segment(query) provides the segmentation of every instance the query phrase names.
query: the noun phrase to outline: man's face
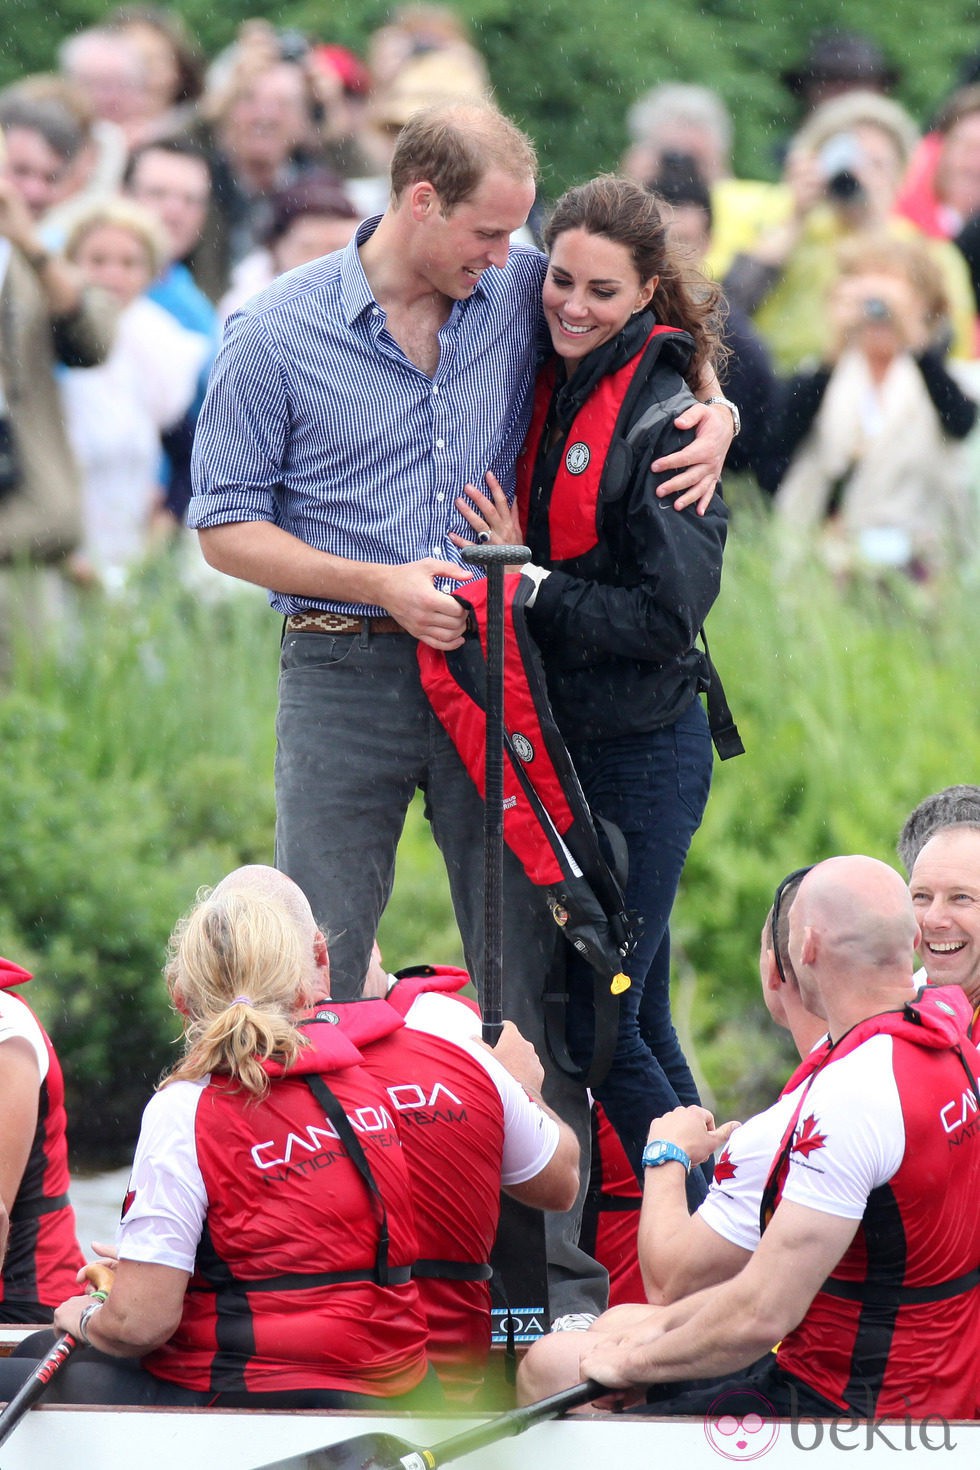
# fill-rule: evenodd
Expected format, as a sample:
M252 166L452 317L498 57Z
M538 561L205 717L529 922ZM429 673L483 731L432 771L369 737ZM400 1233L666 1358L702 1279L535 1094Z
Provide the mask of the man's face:
M40 133L28 128L12 127L5 132L6 154L5 175L20 195L34 219L38 219L65 196L70 169L69 163L50 147Z
M245 163L268 164L279 167L299 145L306 141L310 126L307 94L301 69L292 63L283 62L272 65L253 76L240 90L228 110L221 128L222 143L231 158Z
M980 830L954 827L943 830L926 843L914 865L909 886L916 918L922 932L919 954L930 981L936 984L955 984L960 986L974 1005L980 1004Z
M139 157L128 190L130 196L156 216L162 224L167 235L173 260L184 260L198 243L204 225L211 191L209 170L201 159L151 149Z
M465 300L471 295L483 272L490 266L505 267L508 256L510 235L525 223L534 199L534 185L532 179L518 180L498 170L491 170L486 174L474 193L447 213L443 213L438 194L432 189L418 219L413 248L413 263L417 273L436 290L453 300Z

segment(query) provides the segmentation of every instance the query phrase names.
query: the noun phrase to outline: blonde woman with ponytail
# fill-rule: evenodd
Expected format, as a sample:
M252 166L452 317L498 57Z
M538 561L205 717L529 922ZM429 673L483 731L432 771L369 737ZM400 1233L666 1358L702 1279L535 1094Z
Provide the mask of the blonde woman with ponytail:
M165 974L184 1027L184 1053L146 1108L119 1231L115 1286L104 1306L76 1296L58 1308L55 1322L92 1346L61 1374L60 1395L112 1402L211 1404L228 1407L328 1408L411 1402L427 1373L425 1323L410 1270L418 1251L405 1161L383 1087L369 1076L330 1008L327 945L299 888L270 867L246 867L233 873L200 899L173 932Z

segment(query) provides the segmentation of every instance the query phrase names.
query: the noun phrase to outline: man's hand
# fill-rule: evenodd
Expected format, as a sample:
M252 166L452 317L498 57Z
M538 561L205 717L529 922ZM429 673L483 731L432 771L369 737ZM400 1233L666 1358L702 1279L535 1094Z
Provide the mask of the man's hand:
M710 405L698 403L688 408L674 420L675 427L682 430L695 428L697 436L691 443L671 454L653 461L651 468L654 473L679 471L657 488L656 494L661 498L681 491L673 507L679 512L695 502L698 514L704 514L714 494L734 432L731 411L722 404Z
M419 561L386 568L379 582L380 593L377 600L406 630L420 641L438 650L447 652L462 646L467 616L466 609L449 594L438 590L434 585L435 578L447 578L456 581L468 581L472 575L467 570L449 562L428 558Z
M603 1318L582 1337L580 1372L582 1379L590 1378L612 1389L635 1390L642 1381L634 1365L633 1354L638 1344L646 1345L656 1340L662 1333L660 1322L661 1309L653 1306L636 1310L637 1322L626 1320L621 1326L611 1318L607 1326Z
M522 1087L539 1096L544 1080L544 1069L534 1047L511 1021L505 1021L500 1035L495 1045L489 1050Z
M740 1125L737 1121L731 1121L716 1127L713 1116L707 1109L694 1105L677 1107L668 1114L652 1119L648 1132L648 1142L662 1139L675 1144L688 1154L694 1166L702 1164L719 1148L726 1144L733 1133Z

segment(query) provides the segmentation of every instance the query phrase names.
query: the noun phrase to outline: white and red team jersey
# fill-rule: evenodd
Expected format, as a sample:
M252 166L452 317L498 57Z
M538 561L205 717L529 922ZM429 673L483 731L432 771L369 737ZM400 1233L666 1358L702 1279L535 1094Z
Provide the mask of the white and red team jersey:
M905 1040L901 1033L872 1035L819 1071L805 1097L788 1144L779 1199L860 1223L858 1234L796 1329L781 1342L778 1364L833 1402L868 1417L941 1415L947 1418L973 1417L976 1406L976 1365L980 1351L980 1210L980 1106L965 1066L956 1051ZM962 1045L974 1077L980 1060L969 1042Z
M18 996L0 989L0 1044L20 1038L33 1050L38 1069L38 1119L11 1214L10 1233L0 1275L0 1320L28 1322L39 1320L38 1306L45 1309L49 1321L51 1311L77 1290L76 1276L84 1261L77 1242L75 1217L68 1197L69 1175L63 1074L49 1038L30 1007ZM19 971L18 978L31 979L27 971Z
M410 999L405 980L399 1000L407 1023L383 1038L364 1045L355 1029L349 1033L363 1052L365 1066L385 1089L402 1140L412 1184L420 1259L416 1278L429 1325L428 1354L449 1394L464 1399L481 1380L491 1340L489 1260L499 1221L501 1187L516 1187L536 1177L550 1163L559 1142L559 1126L479 1041L480 1020L468 1003L449 994L424 991ZM344 1026L356 1027L370 1004L392 1006L380 1001L336 1005Z
M425 1321L410 1271L418 1252L406 1165L393 1118L379 1087L360 1065L344 1065L325 1079L359 1138L388 1211L389 1265L398 1275L389 1287L373 1281L379 1227L367 1189L332 1125L299 1074L278 1078L258 1102L222 1078L173 1082L153 1097L146 1108L117 1239L120 1258L174 1267L191 1275L179 1327L171 1339L143 1361L159 1377L199 1391L336 1389L388 1397L413 1389L425 1374ZM334 1281L339 1272L355 1279Z
M559 1141L559 1127L555 1119L545 1113L506 1069L480 1044L481 1026L479 1016L459 999L440 993L423 993L415 999L405 1018L407 1028L436 1036L460 1046L480 1065L494 1084L503 1108L504 1138L500 1183L504 1188L521 1184L537 1176L553 1157Z
M714 1176L706 1197L698 1208L697 1217L725 1240L749 1252L757 1248L760 1238L760 1210L763 1191L773 1163L806 1082L782 1096L770 1108L750 1118L734 1131L715 1165Z

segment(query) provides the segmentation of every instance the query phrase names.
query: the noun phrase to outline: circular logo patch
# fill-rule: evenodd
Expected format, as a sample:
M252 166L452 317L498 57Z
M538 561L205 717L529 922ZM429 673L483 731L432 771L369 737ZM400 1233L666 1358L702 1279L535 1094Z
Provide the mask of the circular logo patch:
M328 1009L318 1009L314 1019L333 1025L338 1025L340 1018L336 1013Z
M583 442L579 441L569 447L565 459L565 467L570 474L578 475L584 472L590 463L591 455L588 445Z
M512 745L515 753L522 763L528 764L532 762L535 754L533 744L522 734L515 732L512 736Z

